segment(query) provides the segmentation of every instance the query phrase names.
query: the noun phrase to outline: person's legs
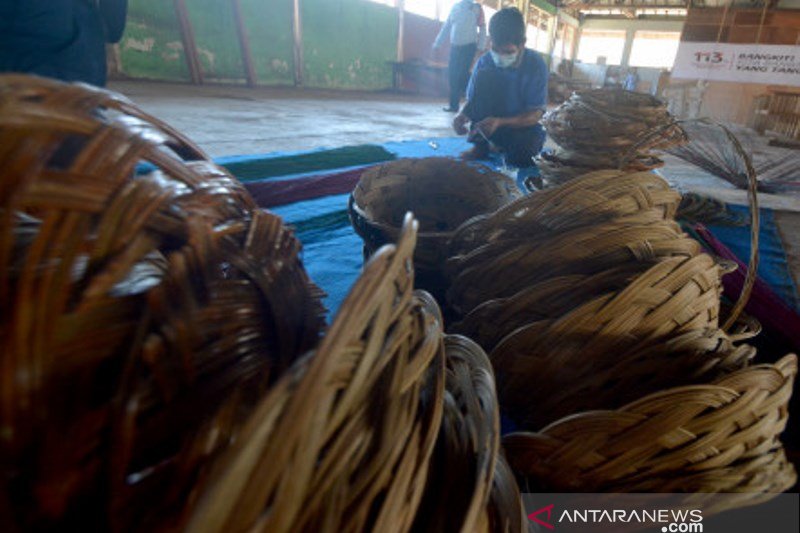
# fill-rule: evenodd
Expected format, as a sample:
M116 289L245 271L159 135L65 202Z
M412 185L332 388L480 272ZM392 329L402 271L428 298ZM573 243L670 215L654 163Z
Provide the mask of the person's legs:
M525 128L500 128L491 138L492 142L496 144L504 153L508 164L513 166L522 168L533 166L532 158L540 153L545 140L545 132L542 125L538 124L534 126Z
M451 46L449 64L449 109L454 111L458 109L468 81L470 73L470 68L475 55L476 45L471 44L462 46Z
M460 100L464 95L470 75L472 65L477 47L476 43L459 47L459 69L457 75L455 92L451 91L451 106L455 105L456 108L460 107Z

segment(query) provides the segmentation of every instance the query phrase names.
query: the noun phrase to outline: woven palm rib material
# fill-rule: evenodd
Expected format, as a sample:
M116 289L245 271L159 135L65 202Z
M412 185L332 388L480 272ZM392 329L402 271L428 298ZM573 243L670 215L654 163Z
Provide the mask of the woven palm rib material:
M791 353L774 365L759 365L734 372L710 384L671 388L649 395L616 410L581 412L557 421L535 433L516 433L507 435L502 441L511 465L517 473L527 476L546 490L594 492L598 491L685 490L728 493L744 489L754 492L778 492L788 489L796 480L794 469L784 458L778 436L784 429L788 415L787 407L797 369L797 357Z
M628 171L652 170L663 165L662 161L647 152L653 149L665 149L687 143L687 135L670 115L664 102L650 95L615 89L576 91L568 100L545 117L544 124L548 134L561 148L559 153L541 158L540 167L542 179L540 185L546 187L562 184L592 169L621 167Z
M528 527L528 521L522 501L522 496L514 474L502 453L497 459L488 504L479 521L478 531L490 531L498 533L506 533L526 531Z
M464 315L487 300L508 297L534 284L553 278L574 274L591 275L634 263L639 263L639 272L644 271L661 258L675 256L693 256L700 252L699 243L685 236L675 222L665 219L673 214L679 196L671 191L662 191L669 194L650 194L646 186L637 185L637 179L626 179L617 191L614 185L607 191L580 190L581 183L597 186L599 179L607 174L593 173L564 187L533 195L517 201L491 216L469 221L460 228L449 245L452 255L446 265L451 281L447 297L450 305ZM655 178L657 184L666 188L662 180ZM646 184L652 175L642 176Z
M412 296L413 277L412 256L417 233L416 223L408 217L397 245L382 248L371 258L316 352L297 364L262 401L237 439L237 445L225 454L193 512L187 530L196 532L225 531L406 531L411 526L424 489L427 472L442 419L445 372L441 327L425 301Z
M426 490L413 531L490 531L487 508L496 472L499 447L499 411L491 365L484 351L470 339L455 335L445 337L446 363L446 388L444 396L444 414L426 485ZM516 514L522 514L519 507Z
M442 292L443 266L447 256L446 244L456 229L466 220L499 208L520 195L515 182L506 176L482 166L475 166L447 158L401 159L371 168L362 175L350 198L349 214L354 229L364 241L364 252L367 257L385 243L396 242L403 216L409 210L420 220L420 236L414 259L419 286L438 295Z
M461 225L452 236L449 252L450 256L458 256L486 242L546 232L559 232L630 216L649 216L655 219L672 219L681 196L671 189L663 179L651 173L627 173L616 170L600 170L583 175L578 181L558 188L522 197L489 214L475 217Z
M308 279L299 258L300 244L279 218L258 209L243 187L179 133L133 106L125 97L99 89L22 76L1 76L0 81L0 333L0 449L3 457L0 502L13 493L16 515L8 518L22 527L131 528L170 518L216 453L228 446L230 436L266 386L276 382L300 355L317 343L325 319L319 291ZM154 171L134 179L134 167L143 160L152 163Z

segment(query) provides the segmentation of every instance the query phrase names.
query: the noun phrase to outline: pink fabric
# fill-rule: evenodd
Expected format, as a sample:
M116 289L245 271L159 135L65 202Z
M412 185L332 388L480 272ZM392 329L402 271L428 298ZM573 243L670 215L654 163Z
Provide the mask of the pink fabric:
M746 307L745 311L759 321L767 332L778 335L790 343L794 350L800 350L800 316L783 301L761 278L757 278ZM728 247L720 241L703 225L697 224L695 229L700 237L704 240L711 251L720 257L734 261L738 267L736 271L722 277L724 294L734 301L738 299L744 286L747 267Z
M283 180L267 180L260 182L245 182L244 185L252 195L259 206L264 208L277 206L320 197L351 192L357 183L361 175L369 167L365 167L336 173Z

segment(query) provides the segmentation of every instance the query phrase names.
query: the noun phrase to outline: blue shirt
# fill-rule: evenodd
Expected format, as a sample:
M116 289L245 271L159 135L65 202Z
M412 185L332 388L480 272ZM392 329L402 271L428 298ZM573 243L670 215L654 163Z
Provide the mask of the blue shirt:
M462 0L453 7L445 23L441 29L434 43L434 48L437 48L443 44L445 38L449 36L451 46L461 46L476 43L480 49L485 48L486 40L486 26L482 6L471 0Z
M490 95L476 94L475 81L478 76L489 75L497 80L494 85L501 88L503 93L505 112L499 116L514 116L537 109L546 110L547 99L548 68L541 56L533 50L525 49L523 58L519 66L512 68L498 68L489 53L484 54L478 61L471 76L467 90L467 99L471 102L476 101L477 108L486 108L478 102ZM484 117L470 116L471 120L479 120Z

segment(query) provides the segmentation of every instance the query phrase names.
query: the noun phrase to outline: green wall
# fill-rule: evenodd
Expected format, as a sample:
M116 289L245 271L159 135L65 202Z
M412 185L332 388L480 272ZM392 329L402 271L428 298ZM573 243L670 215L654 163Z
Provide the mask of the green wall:
M163 0L130 0L128 16L124 35L119 45L120 53L120 71L126 76L137 78L159 79L173 81L188 81L190 78L185 58L177 19L172 2Z
M396 59L398 16L394 8L363 0L301 0L304 55L304 86L315 88L377 90L392 87L392 70L388 62ZM129 14L127 28L120 45L120 72L130 77L176 81L190 81L173 0L129 0ZM292 0L240 0L245 28L259 85L290 85L294 83L292 8ZM232 83L245 83L244 68L230 0L186 0L204 78L209 81Z
M241 54L231 2L227 0L186 0L189 17L194 33L197 50L204 78L214 81L227 81L242 82L245 78Z
M245 24L258 83L264 85L292 85L294 81L294 76L292 22L292 4L290 0L240 0Z
M396 9L380 4L358 0L302 0L302 9L305 85L311 87L353 89L385 89L392 85L392 68L387 62L396 60L398 21Z

